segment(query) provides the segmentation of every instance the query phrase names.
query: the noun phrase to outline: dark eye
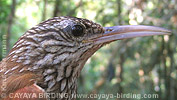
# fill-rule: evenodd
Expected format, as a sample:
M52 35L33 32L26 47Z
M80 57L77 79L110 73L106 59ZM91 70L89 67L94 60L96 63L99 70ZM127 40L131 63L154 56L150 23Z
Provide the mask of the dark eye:
M72 28L72 34L76 37L83 36L84 34L84 28L80 25L74 25Z

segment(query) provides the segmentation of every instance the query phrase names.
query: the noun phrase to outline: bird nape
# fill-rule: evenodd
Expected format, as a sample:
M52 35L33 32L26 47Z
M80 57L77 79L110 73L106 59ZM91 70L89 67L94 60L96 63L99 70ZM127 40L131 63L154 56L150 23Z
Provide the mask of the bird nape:
M96 51L104 45L114 41L124 39L137 37L157 35L168 35L172 32L163 28L153 26L135 25L116 26L110 27L103 27L98 24L86 19L71 17L55 17L45 21L30 29L23 35L19 38L6 58L3 59L0 63L0 83L2 88L0 90L1 97L0 98L6 100L14 98L16 100L24 100L28 99L23 96L19 99L16 93L36 93L35 97L31 97L31 100L43 100L47 99L52 100L76 100L77 80L84 65L88 58L92 56ZM44 94L49 93L46 95Z

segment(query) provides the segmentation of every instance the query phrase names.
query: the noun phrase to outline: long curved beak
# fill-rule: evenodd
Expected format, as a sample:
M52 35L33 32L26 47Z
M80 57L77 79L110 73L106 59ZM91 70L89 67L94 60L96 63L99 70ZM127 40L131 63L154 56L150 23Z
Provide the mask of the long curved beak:
M172 32L168 30L163 28L153 26L137 25L126 25L122 26L118 26L108 27L104 27L105 31L102 36L98 37L94 39L93 38L94 43L98 44L103 43L108 43L116 40L120 40L125 39L137 37L149 36L158 35L170 35L171 33Z

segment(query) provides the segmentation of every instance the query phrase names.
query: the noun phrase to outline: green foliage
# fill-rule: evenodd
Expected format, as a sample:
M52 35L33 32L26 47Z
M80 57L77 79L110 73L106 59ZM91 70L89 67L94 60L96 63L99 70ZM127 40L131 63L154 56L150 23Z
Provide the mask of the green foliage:
M3 40L3 36L7 31L6 32L7 26L6 28L8 21L7 22L8 17L9 13L10 13L10 11L9 7L10 9L10 4L8 0L0 0L0 40ZM0 49L0 61L2 58L2 49ZM2 41L0 41L0 48L2 48Z

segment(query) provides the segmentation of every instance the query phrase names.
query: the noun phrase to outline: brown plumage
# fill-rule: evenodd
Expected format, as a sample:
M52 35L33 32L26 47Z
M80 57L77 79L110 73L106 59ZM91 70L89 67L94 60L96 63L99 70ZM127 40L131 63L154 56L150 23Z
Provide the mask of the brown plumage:
M44 92L41 88L34 84L33 84L29 86L25 86L24 88L19 89L12 93L9 93L9 96L4 100L47 100L47 97L40 94L45 94L45 90Z
M34 98L21 98L17 100L40 100L39 99L43 100L47 99L54 100L74 100L77 98L75 96L77 88L77 80L84 65L88 58L92 56L96 51L104 45L116 40L136 37L140 36L163 35L171 32L163 28L148 26L125 26L103 27L100 25L86 19L77 18L73 17L56 17L41 23L27 31L24 35L22 35L13 47L8 56L1 61L0 66L0 84L2 84L0 91L0 94L4 94L7 96L1 96L0 99L5 98L4 100L16 100L18 98L13 98L16 93L36 93L38 97ZM60 94L60 96L55 96L49 95L45 97L39 97L39 93ZM67 94L67 97L61 98L62 94Z

